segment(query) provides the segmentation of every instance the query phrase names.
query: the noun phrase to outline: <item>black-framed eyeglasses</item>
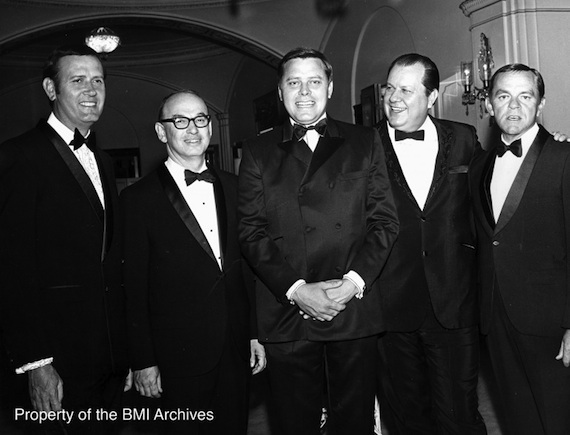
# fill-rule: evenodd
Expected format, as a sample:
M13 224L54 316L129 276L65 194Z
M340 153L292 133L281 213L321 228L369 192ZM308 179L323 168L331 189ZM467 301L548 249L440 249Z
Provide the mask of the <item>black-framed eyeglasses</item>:
M197 128L203 128L209 125L211 119L210 115L200 115L193 118L191 118L180 116L172 118L159 120L159 122L172 122L177 129L186 129L189 125L192 120Z

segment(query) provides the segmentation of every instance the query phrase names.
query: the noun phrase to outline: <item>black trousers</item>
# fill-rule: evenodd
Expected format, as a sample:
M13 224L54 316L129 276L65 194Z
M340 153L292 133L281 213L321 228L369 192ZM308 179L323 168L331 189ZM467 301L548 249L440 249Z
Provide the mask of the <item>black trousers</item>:
M272 426L276 433L284 435L318 435L322 406L326 406L329 416L327 423L327 435L373 435L374 388L376 357L376 336L352 340L323 342L303 341L265 344L268 361L268 372L273 416L277 420Z
M163 391L161 405L159 411L163 413L158 419L154 419L158 424L161 433L191 435L197 434L204 435L224 435L228 434L245 435L247 431L249 404L249 384L251 376L251 371L248 360L243 359L233 341L228 339L220 361L214 369L202 375L183 377L173 377L165 372L161 372L161 376ZM165 421L160 418L166 416Z
M459 435L486 434L486 428L478 410L477 387L478 380L480 339L477 327L449 330L440 326L432 312L419 330L412 332L387 332L378 339L379 360L378 371L378 395L380 403L381 420L388 430L390 435L435 434L455 434Z
M507 315L501 299L497 294L493 308L493 321L491 329L486 339L492 366L505 415L505 423L506 427L502 428L505 434L520 435L570 435L570 368L564 367L562 361L554 359L559 351L564 330L561 329L558 337L533 336L520 333L514 328Z

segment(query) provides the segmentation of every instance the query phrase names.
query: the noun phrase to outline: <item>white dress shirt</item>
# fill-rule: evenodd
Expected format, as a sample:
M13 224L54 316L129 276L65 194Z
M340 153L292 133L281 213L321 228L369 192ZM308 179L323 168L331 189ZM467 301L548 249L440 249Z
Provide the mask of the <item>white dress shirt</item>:
M538 124L535 123L530 129L521 136L522 153L521 157L516 157L512 152L508 151L501 157L495 157L495 162L490 187L490 191L494 218L496 223L497 222L509 192L516 176L527 154L539 131Z
M437 131L433 122L429 116L418 130L424 130L424 140L405 139L398 141L395 140L395 129L388 124L388 133L392 143L401 168L407 183L419 206L423 210L433 179L439 146Z
M76 150L72 149L75 147L70 146L72 151L81 164L91 181L96 191L102 206L105 208L104 194L98 166L93 152L86 146L82 146ZM65 142L68 146L74 137L74 131L72 131L60 121L57 118L53 113L51 113L47 122ZM87 134L87 138L90 134L90 130Z
M222 263L217 214L214 190L213 184L202 180L197 180L187 186L185 180L184 168L169 157L165 163L165 165L175 181L185 200L195 217L213 252L221 270L222 268ZM207 169L205 162L203 166L198 172L201 172Z

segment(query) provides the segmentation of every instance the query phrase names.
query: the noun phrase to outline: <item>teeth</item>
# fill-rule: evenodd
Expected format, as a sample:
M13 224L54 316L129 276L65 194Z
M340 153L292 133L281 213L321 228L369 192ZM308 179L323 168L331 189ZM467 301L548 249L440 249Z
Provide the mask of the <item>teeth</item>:
M399 113L404 111L405 110L404 108L392 107L391 106L391 110L394 112L395 112Z

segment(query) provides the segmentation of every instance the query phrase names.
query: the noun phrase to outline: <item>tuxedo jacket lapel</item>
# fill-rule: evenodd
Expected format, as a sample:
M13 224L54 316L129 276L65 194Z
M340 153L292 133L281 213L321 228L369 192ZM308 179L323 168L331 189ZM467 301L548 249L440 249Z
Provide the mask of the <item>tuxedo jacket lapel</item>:
M312 158L305 179L312 177L326 162L337 150L344 142L344 138L340 136L336 123L331 118L327 118L327 129L325 135L319 139L317 146L312 154Z
M217 261L213 252L200 226L190 208L186 202L174 180L165 166L162 163L157 170L157 174L166 196L184 223L187 228L207 254L211 257L213 261Z
M438 151L435 164L434 173L424 208L425 209L429 206L430 200L436 192L441 184L441 181L448 171L448 164L450 151L455 139L453 132L445 128L434 119L432 119L436 127L438 139Z
M227 239L228 235L227 230L227 213L225 196L222 183L220 177L216 173L215 168L209 167L211 172L216 175L216 179L214 183L214 192L216 204L216 209L218 224L219 241L222 261L222 270L225 265L225 257L227 245Z
M533 143L529 149L510 189L498 219L495 229L495 234L502 230L512 217L519 205L535 165L537 161L544 144L548 137L548 132L541 127Z
M297 141L296 139L292 138L293 130L292 126L288 121L283 125L282 132L282 141L279 145L285 152L291 155L308 167L311 161L312 157L312 153L310 149L304 140Z
M69 147L53 129L46 123L41 123L38 127L43 131L54 146L77 181L88 199L94 211L102 223L104 220L104 210L96 191L89 177L83 167Z

